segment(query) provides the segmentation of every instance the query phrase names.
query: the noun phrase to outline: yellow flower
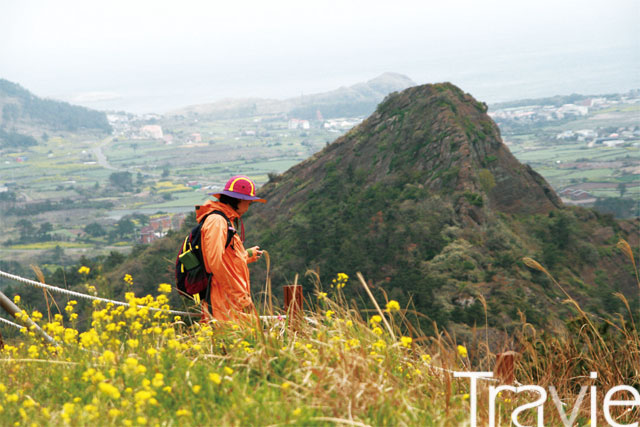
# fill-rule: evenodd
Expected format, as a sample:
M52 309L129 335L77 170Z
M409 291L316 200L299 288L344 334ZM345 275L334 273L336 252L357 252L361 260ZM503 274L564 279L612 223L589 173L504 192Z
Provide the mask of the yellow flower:
M323 292L319 292L318 294L318 298L319 300L323 300L327 298L327 293Z
M426 355L422 355L421 358L424 362L428 364L429 363L431 362L431 356L428 354L424 354Z
M109 350L105 350L101 357L98 359L103 363L114 363L116 359L116 358L115 354L111 351Z
M372 331L377 335L381 335L383 334L383 330L379 327L376 326Z
M325 315L327 319L332 319L332 317L335 313L335 312L331 310L327 310L325 314Z
M390 312L394 311L398 311L400 310L400 306L398 302L394 300L390 300L386 305L386 310L384 311Z
M285 382L281 384L281 389L284 391L288 390L291 386L291 383L289 382Z
M159 388L163 386L164 385L163 378L163 374L157 372L152 381L152 385L157 388Z
M122 414L122 411L118 410L120 409L113 408L108 411L108 415L113 418L117 417Z
M190 411L186 409L180 409L176 411L176 416L181 417L191 416L190 415Z
M88 275L90 272L90 268L85 266L81 266L78 270L78 273L81 274Z
M161 283L158 288L158 292L165 293L170 293L171 291L171 285L166 283Z
M136 339L129 339L127 340L127 344L130 348L134 349L138 347L139 343L140 342Z
M462 358L466 358L468 354L466 347L462 346L463 345L458 345L457 348L458 353Z
M15 304L21 303L20 302L21 298L20 295L15 295L13 300Z
M138 416L136 419L137 424L140 425L145 425L147 424L147 420L146 418L142 416Z
M108 383L103 382L98 385L99 390L106 395L114 399L119 399L121 395L119 391L116 387L109 383Z
M233 369L229 367L225 367L224 370L224 372L228 375L229 375L233 374L234 370Z
M382 317L378 315L375 315L371 317L369 321L372 325L376 325L380 323L382 321Z
M215 373L210 373L209 376L209 380L218 385L221 383L221 378L219 374Z
M470 397L471 396L467 393L463 395L463 399L466 400L468 400Z
M131 275L126 273L123 279L128 285L133 285L133 279Z
M401 341L401 345L408 348L411 347L412 342L412 338L410 337L402 336L400 340Z
M194 394L198 394L200 392L201 388L201 386L199 385L194 385L192 388L192 390Z
M295 416L299 416L301 414L302 410L301 408L297 408L291 413Z
M380 351L385 349L387 345L386 345L385 341L381 340L379 340L372 344L374 348Z

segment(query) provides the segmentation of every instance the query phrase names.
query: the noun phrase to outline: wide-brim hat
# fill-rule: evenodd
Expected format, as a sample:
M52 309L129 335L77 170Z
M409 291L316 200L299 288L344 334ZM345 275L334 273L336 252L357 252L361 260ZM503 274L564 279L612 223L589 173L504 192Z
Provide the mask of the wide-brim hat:
M266 203L265 199L260 198L255 195L255 183L249 178L245 176L235 176L228 180L223 191L209 194L219 199L222 194L238 199L253 201L262 203Z

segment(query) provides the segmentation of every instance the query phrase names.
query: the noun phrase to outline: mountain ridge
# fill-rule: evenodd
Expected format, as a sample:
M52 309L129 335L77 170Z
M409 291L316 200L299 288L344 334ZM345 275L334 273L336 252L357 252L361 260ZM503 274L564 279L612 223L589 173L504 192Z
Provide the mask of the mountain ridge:
M395 73L385 73L364 83L358 83L348 87L344 86L332 91L290 98L283 100L257 98L253 97L240 99L228 98L212 103L198 104L167 112L167 116L184 115L205 115L217 118L230 118L247 117L259 115L270 115L287 114L293 117L301 119L316 119L318 110L326 118L363 115L368 115L383 98L390 92L404 89L415 84L412 80L405 76Z

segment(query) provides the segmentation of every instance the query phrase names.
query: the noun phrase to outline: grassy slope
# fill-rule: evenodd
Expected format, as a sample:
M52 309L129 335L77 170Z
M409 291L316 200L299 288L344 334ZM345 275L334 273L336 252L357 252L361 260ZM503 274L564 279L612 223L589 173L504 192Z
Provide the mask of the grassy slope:
M348 280L339 277L323 290L317 281L315 294L307 295L308 316L294 327L280 320L257 327L251 315L246 322L186 326L179 318L145 308L93 306L92 328L80 334L74 327L76 306L72 303L44 328L63 345L56 348L42 343L31 331L14 340L0 352L0 409L4 422L83 425L212 425L301 425L457 425L469 419L469 380L454 379L449 371L492 370L496 355L485 346L483 329L478 330L473 341L465 344L442 332L429 339L411 325L412 314L390 301L385 311L369 312L364 318L346 302L342 287ZM555 385L562 400L572 407L577 397L576 384L585 384L588 371L598 371L598 402L610 387L621 384L640 385L640 343L635 327L617 321L606 335L589 325L599 320L575 310L574 334L567 336L539 335L523 318L509 345L523 355L516 360L516 378L526 384ZM496 405L501 424L507 422L515 407L538 397L530 394L513 395L507 392L498 397ZM126 298L132 304L167 308L166 290L159 287L158 297ZM495 383L479 381L479 424L487 424L487 386ZM619 423L628 423L640 416L640 407L628 413L616 407L612 412ZM546 401L545 425L556 425L561 421L550 400ZM588 405L584 405L576 420L581 426L589 422ZM530 425L535 422L535 413L525 410L519 421ZM30 313L35 321L43 316L39 313Z

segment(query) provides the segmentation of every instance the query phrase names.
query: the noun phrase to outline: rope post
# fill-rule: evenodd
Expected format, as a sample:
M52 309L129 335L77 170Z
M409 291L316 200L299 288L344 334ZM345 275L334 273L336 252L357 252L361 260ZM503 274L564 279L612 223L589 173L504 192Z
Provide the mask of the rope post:
M283 286L284 292L285 309L286 309L288 318L290 319L290 325L295 329L297 329L300 320L302 316L303 300L304 302L302 286L293 284L295 285L287 285Z
M0 333L0 350L4 349L4 345L3 338L1 332Z
M28 329L32 329L45 339L48 343L57 346L58 344L54 339L45 332L35 323L29 318L23 319L23 317L18 315L21 311L4 293L0 292L0 306L12 316L25 325Z
M496 363L494 371L494 375L501 380L504 384L513 384L515 380L514 371L514 365L515 357L519 354L513 351L505 351L507 352L500 353L496 355Z

